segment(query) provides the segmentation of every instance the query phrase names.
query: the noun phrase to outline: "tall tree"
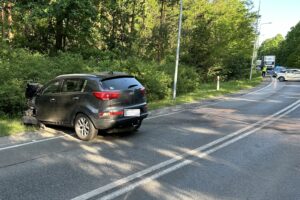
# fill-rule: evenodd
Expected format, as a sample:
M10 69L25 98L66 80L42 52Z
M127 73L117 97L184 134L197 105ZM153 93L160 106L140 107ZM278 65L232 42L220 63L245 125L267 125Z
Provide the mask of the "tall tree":
M284 37L280 34L279 34L274 37L266 40L263 42L259 48L258 53L258 58L261 58L262 56L269 55L275 55L277 59L279 56L279 52L281 44L284 40Z
M286 40L282 42L280 46L279 57L280 64L285 66L292 67L296 67L300 68L300 22L298 22L295 26L291 28L286 37Z
M188 13L190 16L184 27L183 44L184 42L183 48L184 54L183 58L184 62L197 66L200 69L207 75L207 78L214 77L219 74L224 76L224 78L228 77L239 76L244 73L244 70L248 69L247 63L250 63L251 47L254 37L253 23L256 16L250 12L251 2L247 1L231 0L217 0L210 3L205 0L201 0L194 4ZM188 4L192 2L185 2Z
M1 31L2 35L0 36L2 36L2 40L5 40L5 13L6 3L4 2L2 2L1 13Z
M12 4L9 0L7 3L6 9L7 15L7 21L8 29L7 34L8 40L10 43L13 37L12 28Z
M1 23L2 29L1 27L2 36L2 40L6 40L10 42L11 42L12 38L13 38L12 27L12 9L13 5L11 1L3 1L1 7Z
M97 1L62 0L52 1L50 0L36 1L25 0L16 2L17 9L15 13L17 19L19 23L17 27L18 31L17 40L25 46L38 50L47 51L50 49L57 51L58 50L64 50L72 48L80 48L80 46L92 46L94 43L91 36L91 31L97 16Z

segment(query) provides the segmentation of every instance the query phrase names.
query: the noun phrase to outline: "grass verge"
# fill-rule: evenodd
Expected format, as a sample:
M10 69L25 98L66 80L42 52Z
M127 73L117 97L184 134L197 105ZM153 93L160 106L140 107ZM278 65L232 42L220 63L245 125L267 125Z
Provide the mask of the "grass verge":
M258 85L262 82L262 78L260 77L256 77L251 80L253 81L247 80L238 80L225 82L221 82L220 85L220 89L218 92L216 89L216 83L214 83L202 84L200 88L197 90L193 92L183 95L181 95L177 96L175 101L170 99L166 99L158 101L152 102L150 102L148 106L150 110L161 108L161 107L172 106L185 103L189 103L200 100L212 98L222 95L226 94L235 93L238 91L245 89L249 89L254 87Z
M245 89L249 89L254 87L261 83L262 79L263 78L257 77L251 81L247 80L239 80L220 83L220 89L218 92L216 89L216 83L204 84L196 91L183 95L178 96L175 101L168 99L152 102L149 103L149 110L157 109L163 107L176 105L211 98L226 94L234 93L240 90ZM34 127L28 126L24 126L21 121L21 119L13 118L12 119L8 118L0 118L0 136L7 136L19 133L26 132L31 132L37 129Z
M26 126L22 124L21 119L12 118L14 119L8 118L3 118L1 119L0 120L0 137L5 136L13 135L14 134L26 132L30 132L36 130L36 128L32 126Z

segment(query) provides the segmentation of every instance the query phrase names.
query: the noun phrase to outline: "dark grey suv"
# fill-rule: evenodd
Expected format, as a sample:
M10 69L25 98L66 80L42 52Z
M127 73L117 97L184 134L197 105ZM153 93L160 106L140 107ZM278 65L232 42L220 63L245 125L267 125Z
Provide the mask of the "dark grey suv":
M83 140L92 140L97 134L99 129L108 131L119 130L127 130L132 131L138 129L141 125L143 119L147 117L147 106L145 93L145 89L138 80L132 76L121 73L111 73L91 74L74 74L62 75L57 77L44 86L37 92L34 103L36 118L40 121L46 124L53 124L74 127L78 137Z

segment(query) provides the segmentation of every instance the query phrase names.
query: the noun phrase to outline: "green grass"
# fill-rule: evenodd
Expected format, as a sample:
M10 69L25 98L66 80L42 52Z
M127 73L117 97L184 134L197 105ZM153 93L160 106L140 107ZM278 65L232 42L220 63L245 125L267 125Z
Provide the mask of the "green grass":
M19 133L28 132L36 130L37 129L31 126L26 126L22 124L21 119L11 118L1 118L0 121L0 137L5 136L7 136Z
M262 78L258 77L251 81L247 80L241 80L225 82L221 82L219 91L216 90L216 83L202 84L199 90L183 95L178 96L175 101L168 99L152 102L149 103L149 110L157 109L163 107L176 105L211 98L226 94L234 93L240 90L245 89L249 89L256 86L262 82ZM24 126L21 121L21 119L13 118L0 118L0 136L7 136L19 133L28 132L36 130L36 128L29 126Z
M225 82L221 82L220 85L220 89L218 92L216 89L216 83L202 84L198 90L184 95L181 95L177 96L175 101L171 99L171 98L158 101L152 102L149 103L149 108L150 110L157 109L163 107L176 105L185 103L189 103L205 99L213 98L221 95L233 93L240 91L240 90L253 88L261 83L262 79L261 77L256 77L251 80L253 81L245 80L240 80Z

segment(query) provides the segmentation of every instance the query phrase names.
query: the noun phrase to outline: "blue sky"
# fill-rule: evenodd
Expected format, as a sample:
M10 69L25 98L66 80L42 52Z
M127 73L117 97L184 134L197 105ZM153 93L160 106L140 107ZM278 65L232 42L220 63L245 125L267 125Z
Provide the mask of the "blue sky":
M291 27L295 26L300 20L300 0L261 0L261 7L260 11L261 19L261 23L265 23L272 22L272 24L266 24L261 26L260 37L259 39L260 43L266 39L273 37L279 33L285 36ZM255 6L254 10L258 10L259 0L253 0Z

